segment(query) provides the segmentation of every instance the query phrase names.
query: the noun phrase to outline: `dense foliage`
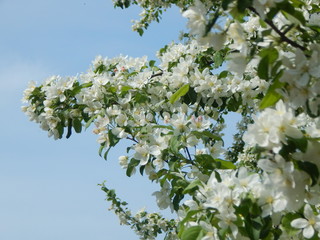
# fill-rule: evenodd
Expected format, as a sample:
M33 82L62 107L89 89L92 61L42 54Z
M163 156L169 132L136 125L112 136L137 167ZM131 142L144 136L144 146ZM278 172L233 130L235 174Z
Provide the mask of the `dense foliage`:
M162 12L175 5L181 9L182 16L188 19L189 32L184 34L185 42L169 44L157 52L158 61L141 58L118 57L112 59L97 57L87 73L72 77L53 76L37 87L33 82L24 93L24 100L28 104L22 108L30 118L56 139L70 136L73 130L78 133L91 125L95 126L93 132L97 134L100 147L99 154L106 158L109 150L125 139L132 142L125 155L119 157L119 163L129 177L137 170L159 185L160 189L154 193L159 209L171 208L178 216L175 220L166 220L159 214L142 211L133 216L115 193L103 184L101 186L122 224L130 225L142 239L153 239L160 233L165 233L166 239L201 240L218 239L320 239L320 190L319 186L320 148L320 1L316 0L193 0L156 0L119 0L114 2L116 7L126 8L137 4L143 9L140 20L134 23L133 29L142 35L152 21L160 21ZM232 147L225 148L222 130L226 127L225 120L232 111L242 116Z

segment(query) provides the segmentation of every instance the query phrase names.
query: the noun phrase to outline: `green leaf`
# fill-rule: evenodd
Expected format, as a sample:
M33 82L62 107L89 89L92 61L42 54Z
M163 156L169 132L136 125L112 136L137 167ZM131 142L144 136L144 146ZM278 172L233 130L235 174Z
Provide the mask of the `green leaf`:
M203 234L203 231L201 226L193 226L189 228L184 231L183 232L181 236L181 240L196 240L199 236L199 235Z
M106 70L106 66L102 64L98 66L94 71L94 73L100 74Z
M202 211L203 210L198 209L196 210L189 210L183 220L179 222L179 226L182 228L184 227L185 223L191 220L193 220L192 217L198 213ZM179 237L181 237L181 233L179 231Z
M195 156L195 161L200 164L199 165L205 169L215 169L216 167L215 161L213 157L211 155L207 154L200 154Z
M252 0L238 0L237 4L237 8L239 12L244 13L245 10L252 5Z
M62 123L60 123L62 122L58 123L57 128L57 130L59 134L59 139L61 139L63 135L64 131L64 127Z
M172 201L173 205L173 209L176 211L180 210L179 209L181 200L184 198L184 194L178 193L176 194L175 195Z
M244 224L245 222L245 227L246 233L247 233L249 238L253 240L259 240L260 238L260 234L262 226L260 219L252 219L252 218L249 214L245 219Z
M277 92L277 89L279 89L284 86L284 83L280 82L277 78L269 88L265 96L262 100L259 107L261 110L271 106L273 106L280 100L282 96Z
M265 56L260 60L257 71L259 77L262 79L268 80L269 78L269 56L267 55Z
M150 60L149 63L150 68L153 68L155 66L155 62L157 61L153 60Z
M223 0L222 3L222 7L225 11L226 10L228 9L228 5L235 0Z
M221 79L222 77L222 79L227 77L229 73L228 71L223 71L219 74L218 79Z
M114 147L120 140L117 136L113 135L112 131L108 131L108 134L110 147Z
M219 159L215 159L215 162L219 163L218 168L223 169L236 169L236 167L232 162Z
M148 97L144 94L142 94L138 92L137 92L134 98L137 104L138 103L146 103L144 102L148 101Z
M137 31L141 37L143 35L144 31L142 28L138 28L140 29L137 29Z
M94 84L91 82L87 82L89 83L84 83L79 86L82 88L87 88L92 86Z
M126 93L127 92L131 89L133 88L130 86L122 86L121 89L121 93Z
M91 124L98 116L99 115L95 115L93 116L87 121L85 125L85 129L87 129Z
M75 129L76 133L81 133L82 129L82 125L80 120L77 118L76 118L72 120L72 124L74 129Z
M139 169L139 173L140 171L141 176L143 176L144 170L146 165L141 166Z
M72 134L72 120L70 119L68 120L67 133L66 137L68 140L68 137L69 139Z
M217 68L221 66L224 61L224 54L220 51L219 51L215 53L214 56L214 64L215 68Z
M169 147L170 151L174 154L178 154L179 152L180 146L181 148L180 137L178 136L172 136L170 140L169 141Z
M272 224L272 220L270 216L267 217L263 219L263 224L260 234L259 238L262 239L267 239L268 236L271 236L270 233L273 226ZM273 238L268 238L271 239L275 239Z
M187 194L188 193L193 192L199 188L197 187L203 183L198 179L197 179L193 181L183 190L183 194Z
M202 140L205 136L206 137L213 140L219 141L223 141L223 139L219 135L211 133L211 132L206 130L201 132L197 131L192 131L191 134L192 134L198 138L199 139L201 138Z
M294 228L291 226L291 222L295 219L297 218L301 218L301 216L299 214L295 213L288 213L283 217L281 221L281 225L282 225L286 233L290 236L294 236L300 232L300 229Z
M173 127L168 125L155 125L151 127L153 128L157 128L166 129L173 130Z
M186 104L188 105L193 104L197 101L198 96L194 89L195 88L190 87L189 90L186 95L183 96L181 101Z
M309 162L297 161L298 168L308 173L312 180L312 186L314 186L317 182L319 178L319 171L317 166L313 163Z
M111 148L110 146L104 154L103 158L106 160L107 160L107 158L108 154L111 149Z
M268 56L268 63L271 64L273 63L278 59L279 55L279 54L276 48L272 47L268 47L270 48L266 48L260 51L259 56L262 58L266 56Z
M169 101L172 104L176 102L178 99L179 101L179 98L187 94L189 90L189 86L190 88L189 84L187 84L183 86L174 93L171 97Z
M242 98L238 97L240 98L236 98L235 96L230 97L227 101L227 107L229 111L233 112L237 112L239 108L242 104Z
M140 162L141 161L133 158L132 158L129 163L126 171L126 175L129 177L131 176L136 166L138 166Z
M298 25L298 24L302 24L305 25L306 23L306 21L302 13L303 12L298 11L293 8L294 9L282 9L281 11L284 16L291 22Z
M300 151L305 153L307 149L308 144L308 140L304 137L298 139L290 137L287 137L292 144L294 144L295 147L300 150Z
M101 158L102 154L102 153L105 147L104 144L101 144L99 148L99 149L98 153Z

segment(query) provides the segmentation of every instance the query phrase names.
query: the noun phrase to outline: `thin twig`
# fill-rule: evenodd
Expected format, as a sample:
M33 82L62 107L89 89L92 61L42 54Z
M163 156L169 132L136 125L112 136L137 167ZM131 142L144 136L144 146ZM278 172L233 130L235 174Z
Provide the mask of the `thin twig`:
M294 47L298 48L304 51L306 48L297 43L285 36L285 33L281 32L277 27L272 21L273 20L268 19L264 19L265 22L280 36L281 40L286 42ZM258 12L257 12L255 8L251 7L248 8L257 15L260 16Z
M185 147L185 149L187 153L188 157L190 161L191 163L192 161L192 159L189 151L187 147Z
M135 143L139 143L134 137L130 138L131 137L127 137L126 139L134 141Z

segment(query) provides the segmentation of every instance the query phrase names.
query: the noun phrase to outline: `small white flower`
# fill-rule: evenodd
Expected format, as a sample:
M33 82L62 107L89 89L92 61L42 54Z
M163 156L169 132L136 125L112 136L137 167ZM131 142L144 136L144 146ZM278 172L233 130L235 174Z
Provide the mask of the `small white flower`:
M292 221L291 224L292 227L297 228L303 229L303 236L306 238L311 238L314 234L315 230L318 231L320 230L320 217L319 215L315 215L310 205L305 205L304 210L304 217L306 218L299 218Z
M182 13L182 16L189 19L189 21L187 25L190 29L190 33L193 34L203 35L205 33L206 21L206 11L205 7L201 1L197 0L195 1L195 5L190 7L186 11Z
M119 159L119 163L122 168L125 169L128 167L128 157L126 156L120 156Z

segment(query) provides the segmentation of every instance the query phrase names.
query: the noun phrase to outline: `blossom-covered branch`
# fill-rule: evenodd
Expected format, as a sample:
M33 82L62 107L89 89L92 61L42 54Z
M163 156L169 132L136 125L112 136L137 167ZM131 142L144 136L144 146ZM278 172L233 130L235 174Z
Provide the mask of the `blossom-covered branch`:
M182 16L188 19L187 26L189 30L184 43L170 43L157 52L158 60L149 60L145 57L133 58L122 56L110 59L99 56L93 62L88 72L80 75L68 77L52 76L39 85L33 83L25 90L23 111L54 139L71 136L73 132L79 133L91 126L100 146L99 154L107 159L109 150L120 142L129 140L129 146L119 158L119 164L130 178L137 171L159 185L159 191L153 193L160 210L168 208L177 215L177 220L165 220L158 214L148 214L143 210L134 217L111 190L102 185L115 212L125 224L130 225L142 239L153 239L161 232L166 232L167 239L201 240L222 239L318 239L320 235L320 152L320 9L318 0L254 0L250 1L230 0L209 1L205 0L183 1L138 1L123 0L115 1L115 6L126 8L133 4L143 8L142 19L134 24L134 29L142 34L152 21L159 21L163 10L175 5L181 9ZM237 114L240 119L232 146L225 146L224 129L228 128L230 113Z

